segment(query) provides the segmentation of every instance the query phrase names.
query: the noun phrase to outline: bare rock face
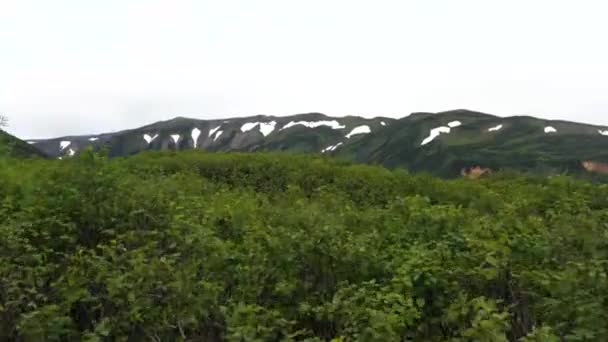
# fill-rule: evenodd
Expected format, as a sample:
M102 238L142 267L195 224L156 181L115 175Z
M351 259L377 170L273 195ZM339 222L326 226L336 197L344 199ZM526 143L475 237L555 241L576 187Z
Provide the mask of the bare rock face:
M476 179L483 175L487 173L491 173L492 171L491 169L487 168L483 168L479 166L473 166L475 167L465 168L461 169L461 175L468 178L472 179Z
M608 174L608 163L597 162L593 161L583 161L582 164L585 169L590 172L602 173L603 174Z

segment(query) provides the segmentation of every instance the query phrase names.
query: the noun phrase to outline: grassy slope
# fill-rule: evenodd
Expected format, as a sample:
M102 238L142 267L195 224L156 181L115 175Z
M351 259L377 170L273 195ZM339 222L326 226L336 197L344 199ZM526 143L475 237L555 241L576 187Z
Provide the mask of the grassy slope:
M44 157L45 155L40 151L31 145L15 137L4 131L0 130L0 156L4 156L9 155L13 157Z
M453 111L440 114L405 118L350 145L341 150L336 154L362 162L376 163L391 167L405 167L413 171L427 171L440 176L454 176L459 174L461 168L477 165L494 169L517 169L523 171L562 172L579 173L583 171L580 164L580 160L608 161L608 152L605 148L608 138L598 134L597 127L569 122L551 121L528 117L516 117L502 118L475 112L463 111ZM431 128L445 125L451 121L461 121L463 125L453 129L450 134L442 134L432 142L424 146L420 146L420 142L428 135ZM558 130L558 134L544 134L544 128L550 124ZM496 126L500 124L504 125L500 131L488 132L488 128Z

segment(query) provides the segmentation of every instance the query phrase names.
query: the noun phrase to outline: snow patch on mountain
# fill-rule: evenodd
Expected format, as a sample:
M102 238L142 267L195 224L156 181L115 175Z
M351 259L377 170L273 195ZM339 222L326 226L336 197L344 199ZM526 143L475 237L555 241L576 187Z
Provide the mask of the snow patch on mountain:
M382 126L386 126L386 123L383 121L380 122L380 123Z
M322 126L327 126L333 129L342 129L346 127L347 126L342 125L336 120L324 120L320 121L292 121L287 124L280 129L283 130L297 125L301 125L310 128L314 128Z
M241 130L242 132L246 132L251 130L259 126L259 131L265 136L267 136L275 130L276 122L277 121L272 121L270 122L254 122L246 123L241 126Z
M355 127L350 133L349 133L344 137L349 138L354 135L362 134L366 134L371 133L371 130L369 126L367 125L363 125Z
M598 133L605 136L608 136L608 130L601 131L603 130L598 130Z
M442 126L431 129L430 132L429 136L422 141L421 146L425 145L431 142L432 141L442 133L449 134L451 130L451 128L447 126Z
M462 125L463 124L459 121L453 121L448 123L448 127L452 128L457 127Z
M547 133L556 133L557 131L554 127L550 126L548 126L544 128L544 132Z
M321 151L323 153L336 150L337 148L343 144L343 142L340 142L335 145L331 145L325 148Z
M265 123L260 123L260 131L264 136L268 136L271 132L275 130L276 122L277 121L273 121Z
M76 151L74 149L70 148L68 151L68 156L73 157L75 155Z
M99 140L99 138L97 137L92 137L88 139L89 141L93 142Z
M174 134L172 135L171 136L171 137L175 143L177 145L179 141L179 139L182 137L178 134Z
M222 126L220 125L210 130L208 136L210 137Z
M489 128L488 131L490 132L494 131L498 131L498 130L502 129L503 125L501 124L498 125L494 127Z
M222 135L223 131L221 130L217 132L213 140L214 141L215 141Z
M158 137L158 134L154 135L155 136L151 136L148 134L143 134L143 139L149 144Z
M38 142L33 141L29 141L26 143L31 144L35 144Z
M194 148L197 148L198 138L199 138L201 133L200 129L196 128L193 128L191 135L193 140L194 146Z
M60 150L64 150L65 149L69 146L71 145L71 141L61 141L60 144Z
M251 123L246 123L241 126L241 130L242 132L246 132L251 130L260 124L259 122L253 122Z

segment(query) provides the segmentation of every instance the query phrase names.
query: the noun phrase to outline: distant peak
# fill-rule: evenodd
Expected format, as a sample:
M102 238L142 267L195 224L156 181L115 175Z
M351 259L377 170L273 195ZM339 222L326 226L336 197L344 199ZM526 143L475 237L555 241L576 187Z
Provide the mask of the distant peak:
M179 121L194 120L193 118L190 118L182 116L177 116L172 119L171 119L167 121Z
M467 115L486 116L496 116L491 114L475 111L467 109L454 109L456 110L451 110L439 112L436 114L444 114L442 115L451 114L458 114L463 115L463 114Z

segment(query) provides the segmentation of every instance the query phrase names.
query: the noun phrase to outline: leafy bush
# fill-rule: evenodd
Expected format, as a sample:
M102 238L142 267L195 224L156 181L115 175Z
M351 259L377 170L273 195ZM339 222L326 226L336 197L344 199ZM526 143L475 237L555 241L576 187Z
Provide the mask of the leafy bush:
M443 180L319 157L278 154L212 154L191 151L180 153L152 152L110 161L105 155L88 152L70 161L0 159L0 341L140 341L289 341L599 341L608 340L608 187L566 177L542 178L500 173L477 180Z

